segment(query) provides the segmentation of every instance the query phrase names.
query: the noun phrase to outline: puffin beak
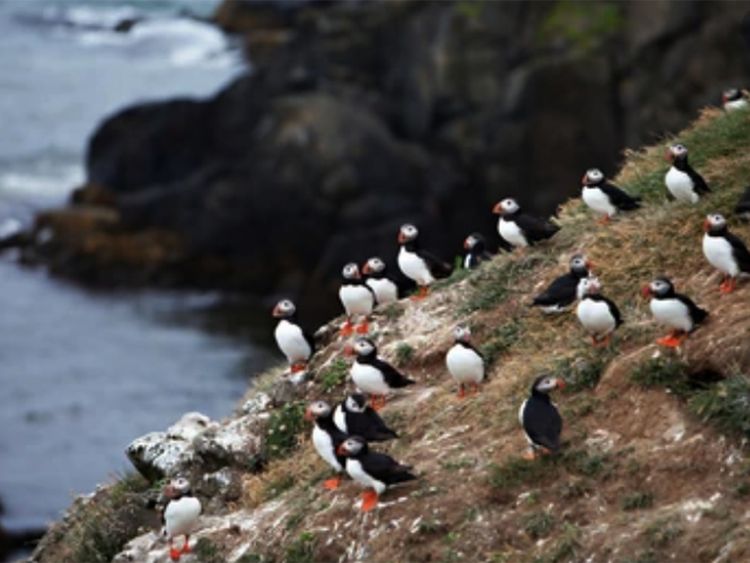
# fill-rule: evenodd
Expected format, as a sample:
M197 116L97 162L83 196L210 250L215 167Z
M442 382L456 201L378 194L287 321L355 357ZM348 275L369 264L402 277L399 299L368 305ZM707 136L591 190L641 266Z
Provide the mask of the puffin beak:
M176 496L176 492L174 487L170 484L165 486L162 492L163 496L167 498L167 499L171 499L175 497Z
M398 237L398 242L401 244L407 243L405 235L401 232L399 232Z
M665 157L664 157L667 162L673 162L674 158L674 156L671 150L671 149L668 148L665 153Z
M468 237L467 240L466 238L463 244L463 248L466 250L469 250L470 248L469 241Z
M649 284L645 285L641 288L641 295L645 298L647 298L650 294L651 296L651 290Z
M703 229L706 233L707 232L710 230L711 226L711 224L709 220L707 219L705 219L703 223Z
M586 173L585 173L582 178L581 181L582 185L584 185L584 187L587 183L587 178L588 178Z
M351 344L347 344L344 348L343 351L344 355L349 356L354 356L355 354L354 348Z
M345 445L342 442L336 449L336 454L340 456L345 456L347 452Z
M308 407L305 412L304 417L305 420L308 421L312 421L314 420L314 416L310 408Z
M595 268L595 265L593 261L587 260L585 263L587 269L592 270Z
M728 98L726 94L723 94L722 97L722 103L726 103L728 100Z
M493 214L502 214L503 210L502 203L500 202L498 202L493 208L492 210Z
M565 380L561 378L557 378L556 383L556 387L561 390L563 390L564 389L566 385Z
M272 312L272 315L274 318L278 318L282 316L282 313L280 309L277 304L277 306L275 306Z
M363 274L368 275L372 272L371 268L370 268L368 263L366 263L362 266L361 270Z

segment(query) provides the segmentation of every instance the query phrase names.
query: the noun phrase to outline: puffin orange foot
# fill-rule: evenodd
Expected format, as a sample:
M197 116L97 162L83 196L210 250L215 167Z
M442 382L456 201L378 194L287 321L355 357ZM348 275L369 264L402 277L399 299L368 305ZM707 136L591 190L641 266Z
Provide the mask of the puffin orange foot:
M726 278L720 286L720 292L723 294L727 294L731 293L735 290L736 286L736 280L733 278Z
M346 337L347 337L352 335L354 331L354 327L351 323L347 321L341 328L340 331L340 335Z
M359 334L367 334L369 331L369 322L365 321L361 323L356 327L356 332Z
M378 494L373 490L368 490L362 493L362 499L361 510L364 512L368 512L372 510L377 506L378 502Z
M181 556L181 552L180 550L175 548L171 548L170 551L170 559L173 561L179 561Z
M183 554L191 553L191 549L189 545L189 541L187 538L183 546L182 551Z
M460 400L461 399L465 398L466 395L464 385L462 384L460 384L459 389L457 396Z
M305 371L306 367L305 363L298 362L291 365L291 373L298 373L304 371Z
M324 481L323 486L326 490L335 490L339 487L341 480L341 476L335 476Z
M528 449L522 454L522 458L528 461L534 461L536 458L536 454L534 450L532 449Z
M610 216L609 215L605 215L596 222L600 225L605 225L609 224L610 220Z
M685 337L680 337L673 334L669 335L658 339L657 338L656 343L662 346L667 347L674 348L679 347L682 343Z

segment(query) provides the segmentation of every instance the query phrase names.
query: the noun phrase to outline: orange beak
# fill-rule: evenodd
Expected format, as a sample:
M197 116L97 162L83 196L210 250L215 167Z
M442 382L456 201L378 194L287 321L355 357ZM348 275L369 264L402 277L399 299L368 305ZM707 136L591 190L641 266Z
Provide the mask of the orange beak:
M340 456L346 456L344 455L348 452L347 451L343 443L341 443L336 449L336 454Z
M282 316L283 314L278 305L276 306L275 306L272 312L272 316L276 318L278 318Z
M641 295L645 298L646 298L651 295L651 290L649 284L645 285L641 288Z
M582 185L586 185L587 183L587 173L585 173L582 178L581 181Z
M355 354L354 348L351 344L347 344L344 348L343 351L344 355L349 356L354 356Z
M405 235L401 232L399 232L398 237L398 241L401 245L402 244L406 243L406 239Z
M707 232L710 230L711 226L711 224L709 220L707 219L705 219L703 223L703 229L706 233Z
M556 387L561 390L563 390L564 389L566 385L565 380L561 378L557 378L556 383Z
M502 203L500 202L493 207L493 211L492 209L493 214L501 214L503 211Z
M304 419L307 421L312 421L314 420L314 416L310 408L307 408L304 415Z
M671 149L668 148L665 153L665 157L664 157L667 162L673 162L674 156L671 150Z
M592 270L595 268L595 264L592 261L588 260L587 260L585 264L587 268L587 269Z
M468 237L467 239L465 239L463 246L465 250L469 250L470 248L469 241Z
M726 103L728 100L728 98L726 94L723 94L722 97L722 103Z
M365 263L362 267L361 270L363 274L368 275L373 272L369 266L369 263Z

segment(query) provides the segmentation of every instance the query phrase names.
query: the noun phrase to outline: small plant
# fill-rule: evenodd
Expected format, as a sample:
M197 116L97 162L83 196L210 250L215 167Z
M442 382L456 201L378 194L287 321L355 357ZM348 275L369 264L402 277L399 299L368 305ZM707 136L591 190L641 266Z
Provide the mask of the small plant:
M396 358L396 364L399 366L403 366L409 363L413 359L414 355L414 348L409 344L405 342L402 342L397 345L395 353Z
M675 393L682 396L689 392L689 386L685 376L686 366L684 363L676 359L669 359L663 356L660 356L655 358L651 358L645 362L635 367L630 375L630 380L644 387L667 387Z
M573 525L566 523L563 531L558 540L553 545L550 551L541 558L535 560L539 563L559 563L577 560L576 556L581 548L579 539L580 535L580 529Z
M289 474L284 474L269 482L266 486L264 492L264 500L270 500L280 495L284 492L293 487L295 483L295 479L293 475Z
M315 535L309 532L304 532L287 547L285 557L284 559L285 563L311 563L316 560L314 556L315 540Z
M320 382L322 387L325 392L329 392L335 388L343 384L346 380L349 370L349 364L342 358L335 358L320 374Z
M706 389L697 391L689 398L688 403L690 410L705 421L713 423L722 431L750 438L750 379L743 375L735 375Z
M226 560L219 552L219 550L215 543L204 537L203 537L198 539L198 540L192 549L197 559L202 563L221 563Z
M462 316L477 310L489 310L500 304L512 293L516 291L515 287L517 280L527 274L543 262L544 258L537 255L533 255L517 260L495 260L485 268L478 270L476 275L469 278L468 297L458 312Z
M404 307L397 303L392 303L386 307L381 310L384 317L389 321L394 321L401 317L404 313Z
M283 457L295 448L298 444L298 436L304 428L304 422L303 418L304 410L304 404L301 402L290 402L277 409L271 414L265 440L265 455L266 459L271 459Z
M540 512L534 513L525 518L523 524L523 528L525 532L531 539L535 540L546 537L552 530L555 524L555 520L553 516L547 512L544 511Z
M683 528L675 521L668 519L660 519L649 526L644 532L645 537L650 545L655 548L665 547L684 532Z
M523 459L514 457L509 459L502 465L492 464L489 468L488 482L495 489L503 490L515 487L519 485L531 483L537 481L545 476L550 470L551 464L542 459L537 462L531 463Z
M472 272L472 270L463 269L463 257L457 255L454 260L454 265L452 273L449 277L439 280L433 284L433 288L437 290L454 284L467 278Z
M513 319L504 323L493 330L486 342L482 344L480 350L488 364L492 364L495 360L508 351L513 344L521 337L523 326L519 319Z
M612 470L612 461L607 453L591 453L585 450L570 450L563 453L562 458L563 464L570 470L589 477L595 477L604 478L608 477Z
M566 358L556 361L552 369L553 373L565 379L566 383L566 392L573 393L595 388L614 353L609 350L600 350L595 353L588 353L584 356L578 356L574 359Z
M629 511L650 508L653 504L653 494L650 492L637 491L626 495L621 500L621 508L626 511Z

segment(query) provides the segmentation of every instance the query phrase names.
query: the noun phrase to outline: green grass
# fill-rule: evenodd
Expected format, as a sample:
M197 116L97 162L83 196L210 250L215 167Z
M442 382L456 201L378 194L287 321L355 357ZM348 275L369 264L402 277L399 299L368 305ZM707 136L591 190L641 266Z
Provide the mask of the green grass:
M305 408L303 402L292 402L284 405L271 414L264 443L264 458L269 459L284 457L298 446L298 437L304 427L303 413Z
M491 464L488 469L488 481L491 487L502 491L516 487L520 485L535 483L539 481L549 474L554 465L546 457L532 462L516 457L510 457L501 465L495 464Z
M265 488L263 498L267 501L277 497L294 486L296 481L294 476L290 474L283 474L276 479L268 483Z
M638 491L624 495L620 502L621 508L626 511L638 510L653 507L654 496L651 492L639 491Z
M516 282L549 259L539 254L533 254L522 257L503 257L494 260L478 270L468 280L467 295L464 302L458 309L461 316L480 310L490 310L501 304L511 295L520 291L517 287Z
M574 393L595 388L610 361L617 355L616 351L611 349L587 350L573 357L568 357L555 361L551 370L553 374L564 379L566 383L565 393Z
M546 537L548 536L555 526L555 519L549 512L543 511L539 511L531 514L525 517L522 524L524 532L532 539L535 540Z
M320 372L319 379L321 386L325 392L329 392L345 383L350 369L348 363L342 358L335 358L325 369Z
M397 365L401 367L407 365L414 357L415 350L412 346L404 342L402 342L397 345L395 352L395 360Z
M649 388L654 387L666 387L679 396L683 396L689 393L690 388L686 376L687 365L681 361L674 357L659 356L661 357L651 358L645 362L638 365L631 371L630 376L631 381L643 387Z
M581 533L579 528L574 525L565 523L562 533L547 552L540 557L535 558L535 563L561 563L571 561L578 561L577 557L582 547L580 540Z
M380 311L383 315L387 321L391 322L395 321L403 315L405 311L404 307L400 304L396 303L392 303L387 306Z
M721 431L745 437L750 437L750 379L744 375L734 375L703 390L697 391L689 397L688 402L689 409L703 420L717 426Z
M216 544L207 538L201 537L193 547L193 552L197 560L201 563L224 563L224 558L221 554L219 549Z
M314 553L316 541L315 535L310 532L302 532L299 537L287 546L284 559L284 563L313 563L315 559Z
M614 469L614 463L613 459L609 454L600 452L592 452L582 449L576 450L565 450L560 457L561 462L570 471L589 477L594 477L602 479L609 477Z
M676 519L671 519L665 518L656 521L644 530L644 536L649 545L653 548L663 548L669 545L675 539L684 533L683 528Z
M480 346L480 351L484 357L487 364L490 365L511 348L518 340L521 336L523 331L523 324L520 319L514 318L504 323L493 329L484 343Z

